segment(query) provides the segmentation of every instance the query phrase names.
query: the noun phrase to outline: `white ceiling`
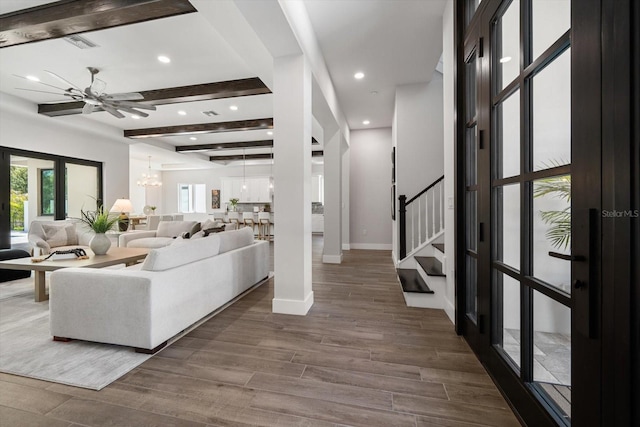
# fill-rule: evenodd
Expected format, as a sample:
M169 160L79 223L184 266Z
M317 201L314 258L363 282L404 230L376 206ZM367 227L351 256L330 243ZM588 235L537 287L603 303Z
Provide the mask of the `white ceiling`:
M59 86L63 85L42 70L50 70L81 87L88 86L91 77L85 67L95 67L101 70L98 77L107 83L106 93L115 93L156 89L245 78L256 76L247 64L201 14L194 13L82 34L100 47L82 50L61 39L57 39L0 49L0 90L35 103L43 103L62 100L61 96L16 90L23 87L46 91L50 88L14 76L36 75L43 82ZM442 15L446 0L304 0L342 108L351 129L391 127L396 85L430 81L442 51ZM272 117L272 95L254 96L159 106L148 118L136 120L131 118L117 119L104 111L83 116L53 118L57 120L93 120L121 129L129 129ZM171 146L242 141L271 138L264 130L196 135L197 141L190 140L188 136L158 137L159 145ZM0 14L44 4L51 0L0 0ZM135 151L136 158L144 157L144 150L157 140L146 139ZM173 59L169 65L157 61L157 55L165 55ZM205 110L213 110L221 114L213 118L203 115ZM358 81L352 77L356 71L365 72L365 78ZM178 116L177 110L184 110L188 115ZM372 121L367 127L361 123L364 119ZM237 111L229 110L230 105L239 106ZM174 164L176 154L170 156Z
M392 122L396 85L429 82L442 53L442 18L446 0L304 0L311 21L322 51L342 108L351 129L390 127ZM352 76L359 71L366 75L363 79L357 80ZM361 123L366 119L371 122L367 127Z

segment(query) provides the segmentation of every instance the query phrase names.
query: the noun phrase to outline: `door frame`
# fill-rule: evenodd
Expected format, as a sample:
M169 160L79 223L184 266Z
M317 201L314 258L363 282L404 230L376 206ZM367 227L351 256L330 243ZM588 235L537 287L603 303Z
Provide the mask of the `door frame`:
M52 161L53 165L55 180L55 213L52 219L57 220L65 219L66 215L65 198L65 177L66 164L72 164L96 167L98 176L97 177L98 196L97 203L102 204L104 192L103 183L103 164L100 162L39 152L24 150L10 147L0 146L0 248L11 248L11 240L10 233L11 229L10 216L10 161L11 155L22 156L36 159Z
M597 172L585 174L585 180L573 179L576 191L589 192L580 208L595 208L595 237L582 242L583 247L593 246L591 256L597 260L591 268L585 269L573 261L572 275L584 275L591 284L588 291L574 294L578 302L594 311L591 337L572 332L572 361L576 353L587 354L579 364L572 363L573 392L572 401L572 424L581 425L616 425L629 425L640 421L640 407L630 404L640 398L640 369L637 356L640 351L640 290L636 289L640 279L640 218L633 215L640 206L640 112L639 89L640 59L632 54L640 48L640 28L633 22L640 22L640 5L632 0L582 0L579 7L572 7L571 44L572 56L572 148L577 146L577 140L586 141L597 155L581 146L582 153L573 149L572 172L591 169ZM488 338L468 341L521 421L529 425L557 425L560 421L547 412L544 402L534 397L532 387L520 381L513 371L492 347ZM458 208L464 206L464 118L457 117L455 123L455 191L456 213L455 230L456 252L456 332L464 337L468 332L465 325L464 212ZM483 0L467 28L464 9L470 0L456 0L454 9L455 55L455 103L457 113L464 111L464 60L465 34L468 28L478 25L483 14L492 15L501 2L497 0ZM486 320L491 323L490 301L479 305ZM596 392L582 393L576 389L581 380ZM627 217L606 218L604 212L630 213ZM573 322L581 321L579 310L572 310ZM478 292L488 292L488 284L477 284ZM491 212L489 206L484 213L478 212L478 220ZM488 103L478 108L491 108ZM482 281L482 276L478 265L478 276ZM589 303L579 300L589 297Z

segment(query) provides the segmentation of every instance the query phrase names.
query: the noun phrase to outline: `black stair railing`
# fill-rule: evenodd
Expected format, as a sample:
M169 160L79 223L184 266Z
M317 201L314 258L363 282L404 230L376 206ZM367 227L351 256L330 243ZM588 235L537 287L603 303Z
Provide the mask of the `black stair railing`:
M444 176L441 176L409 200L408 201L406 195L402 195L398 196L399 204L399 249L400 259L405 259L408 254L426 242L432 239L444 230Z

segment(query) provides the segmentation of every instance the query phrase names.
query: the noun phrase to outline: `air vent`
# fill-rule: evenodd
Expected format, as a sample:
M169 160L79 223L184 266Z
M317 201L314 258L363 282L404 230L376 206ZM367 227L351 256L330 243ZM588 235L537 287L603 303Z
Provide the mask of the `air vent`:
M202 113L205 115L210 117L219 115L220 114L212 110L209 111L203 111Z
M84 37L77 35L72 35L64 38L64 40L77 47L81 49L88 49L92 48L99 47L97 44L91 41Z

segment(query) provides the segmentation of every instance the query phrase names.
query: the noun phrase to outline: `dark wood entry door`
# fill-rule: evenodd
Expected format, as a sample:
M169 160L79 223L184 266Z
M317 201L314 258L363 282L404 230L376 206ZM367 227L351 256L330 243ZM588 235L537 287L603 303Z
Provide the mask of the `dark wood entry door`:
M624 341L633 336L629 315L607 322L606 311L617 305L628 310L630 305L606 297L621 291L634 295L629 284L607 283L607 270L613 270L604 249L615 232L606 217L607 191L618 191L633 200L633 162L618 156L617 161L629 171L627 175L614 167L614 148L608 147L603 133L608 106L614 106L603 90L607 85L601 73L610 66L604 62L607 41L599 37L606 31L607 19L622 19L625 15L609 1L484 0L479 6L474 1L458 2L462 7L478 8L476 13L458 13L458 66L458 152L457 203L461 208L457 226L458 328L501 387L523 420L530 425L606 425L612 407L624 407L602 393L608 386L620 397L634 386L615 384L606 376L608 371L621 373L625 368L616 366L612 353L608 360L604 342L618 343L631 376L633 347ZM619 253L617 264L632 272L633 252ZM633 153L633 143L611 141L622 152ZM607 178L610 172L623 179L616 182ZM625 416L615 415L621 420L629 420L629 405ZM616 324L623 337L615 340ZM630 131L632 120L623 123Z

